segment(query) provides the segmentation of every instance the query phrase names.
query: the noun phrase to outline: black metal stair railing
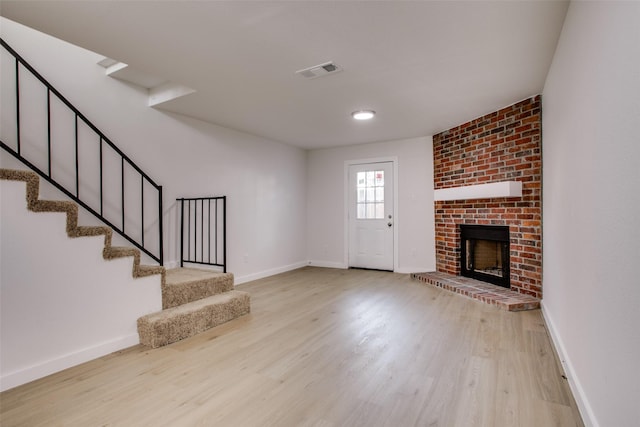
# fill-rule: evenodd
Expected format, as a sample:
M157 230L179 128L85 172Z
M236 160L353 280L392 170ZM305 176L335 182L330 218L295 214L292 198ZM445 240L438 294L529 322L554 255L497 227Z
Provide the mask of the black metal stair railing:
M184 267L184 262L222 267L223 272L227 272L226 225L226 195L217 197L179 198L181 218L180 227L180 266Z
M162 186L158 185L57 90L0 37L0 44L15 60L15 139L11 145L0 139L0 146L14 157L30 168L55 187L114 230L128 241L161 265L163 260ZM46 89L46 148L36 146L45 142L24 141L23 129L25 117L28 110L21 99L21 76L34 82L33 77ZM65 159L68 167L53 162L62 157L54 144L52 112L54 101L59 111L61 107L71 112L72 123L66 125L74 136L72 159ZM79 136L82 127L83 134L95 135L98 147L94 147L96 159L91 160L94 164L82 167L80 151L92 151ZM65 186L61 177L75 175L68 179ZM3 104L3 115L7 114L7 108ZM139 202L130 203L139 196ZM75 165L75 173L69 170ZM53 175L61 175L57 180Z

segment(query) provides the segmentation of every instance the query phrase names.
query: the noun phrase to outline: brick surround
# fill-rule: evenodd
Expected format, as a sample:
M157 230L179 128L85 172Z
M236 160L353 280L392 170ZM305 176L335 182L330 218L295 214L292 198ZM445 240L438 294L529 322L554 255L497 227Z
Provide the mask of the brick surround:
M531 98L433 136L434 152L434 188L438 189L511 180L523 182L523 194L521 198L500 198L435 202L436 246L436 263L438 272L460 275L460 224L507 225L510 230L510 246L511 290L541 298L542 294L541 199L541 96Z

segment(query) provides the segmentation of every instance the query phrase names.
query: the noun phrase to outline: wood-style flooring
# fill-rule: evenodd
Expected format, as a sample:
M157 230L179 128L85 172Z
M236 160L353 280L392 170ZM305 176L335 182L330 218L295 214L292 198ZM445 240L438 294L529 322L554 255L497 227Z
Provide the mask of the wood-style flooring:
M556 359L540 311L508 312L410 279L408 275L362 270L338 270L309 267L238 286L252 295L251 314L172 345L154 350L136 346L64 371L0 394L0 426L228 426L239 427L262 426L401 426L583 426L576 406Z

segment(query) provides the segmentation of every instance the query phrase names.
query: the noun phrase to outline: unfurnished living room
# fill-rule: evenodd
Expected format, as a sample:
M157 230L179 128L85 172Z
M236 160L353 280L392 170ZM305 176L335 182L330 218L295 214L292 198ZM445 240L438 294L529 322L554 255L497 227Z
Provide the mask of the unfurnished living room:
M640 1L270 1L150 1L0 1L0 426L7 426L577 426L630 427L640 425L640 282L637 269L640 247Z

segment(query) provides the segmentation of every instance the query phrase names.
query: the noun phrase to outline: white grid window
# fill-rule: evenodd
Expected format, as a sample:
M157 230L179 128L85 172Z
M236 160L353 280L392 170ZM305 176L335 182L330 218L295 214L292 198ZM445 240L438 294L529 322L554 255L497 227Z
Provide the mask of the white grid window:
M366 171L358 172L356 177L357 183L357 196L356 200L357 208L357 219L384 219L384 171L380 170L378 171Z

